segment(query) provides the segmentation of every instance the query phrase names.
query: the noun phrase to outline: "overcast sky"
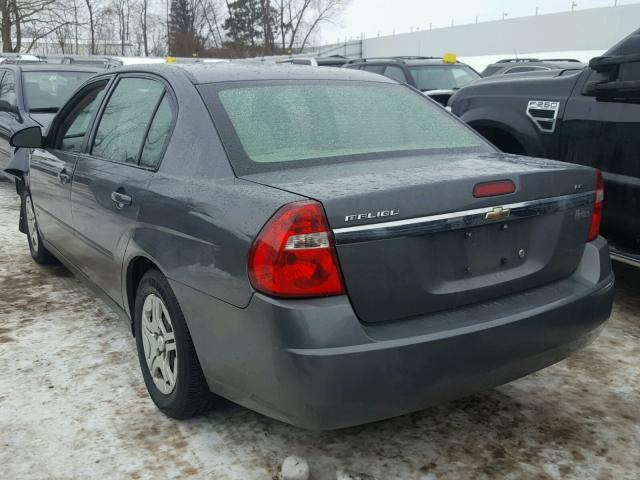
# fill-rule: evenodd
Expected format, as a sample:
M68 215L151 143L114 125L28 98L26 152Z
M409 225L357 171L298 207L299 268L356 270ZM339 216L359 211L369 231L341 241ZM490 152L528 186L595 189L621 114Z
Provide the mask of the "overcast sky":
M350 4L339 17L335 25L325 25L322 29L319 41L324 44L344 41L345 37L359 37L362 33L367 37L392 34L394 29L398 33L407 32L413 29L428 29L431 21L433 28L450 26L453 18L456 25L474 23L477 15L480 22L501 19L504 11L509 18L534 15L538 6L539 15L571 10L571 0L351 0ZM612 6L615 0L574 0L576 9L581 9ZM618 5L640 3L640 0L618 0Z

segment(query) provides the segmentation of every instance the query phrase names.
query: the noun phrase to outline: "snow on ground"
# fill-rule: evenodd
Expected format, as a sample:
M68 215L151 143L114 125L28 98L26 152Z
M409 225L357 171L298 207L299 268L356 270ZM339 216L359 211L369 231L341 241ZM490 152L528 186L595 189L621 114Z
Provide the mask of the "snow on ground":
M26 237L17 232L18 202L9 183L0 183L0 479L50 479L121 478L276 479L284 458L295 455L307 461L313 480L356 479L438 479L447 478L640 479L640 271L618 266L617 298L613 317L599 339L586 350L557 365L503 387L403 417L336 432L318 433L303 431L223 401L206 417L180 422L161 415L147 396L137 362L134 342L128 326L63 267L42 268L30 260Z

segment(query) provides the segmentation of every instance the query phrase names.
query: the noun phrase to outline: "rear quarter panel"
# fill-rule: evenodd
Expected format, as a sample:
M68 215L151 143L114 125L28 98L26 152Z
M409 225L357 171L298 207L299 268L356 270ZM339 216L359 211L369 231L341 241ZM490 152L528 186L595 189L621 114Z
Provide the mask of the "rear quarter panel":
M234 175L205 105L195 88L189 81L173 85L178 101L178 109L176 125L162 163L151 182L136 230L132 234L123 265L123 285L126 285L128 267L134 258L143 257L152 260L169 279L195 289L238 307L247 306L253 291L247 277L247 257L251 243L268 218L284 203L297 200L301 197L250 182L237 179ZM126 287L122 297L127 298Z

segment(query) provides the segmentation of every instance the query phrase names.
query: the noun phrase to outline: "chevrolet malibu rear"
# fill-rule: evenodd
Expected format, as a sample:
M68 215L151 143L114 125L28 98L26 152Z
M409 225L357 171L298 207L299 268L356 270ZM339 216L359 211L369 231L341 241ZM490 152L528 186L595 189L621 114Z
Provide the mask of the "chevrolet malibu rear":
M161 165L145 188L123 261L122 305L136 325L147 325L155 317L173 320L153 332L151 343L138 342L142 369L152 398L163 412L181 419L201 410L210 391L259 412L306 429L336 429L401 415L509 382L558 362L595 339L611 312L614 279L606 242L599 234L603 182L598 171L579 165L501 154L466 126L417 91L380 76L335 69L224 66L157 69L175 93L178 114ZM148 355L168 350L166 341L175 342L165 367L155 368Z

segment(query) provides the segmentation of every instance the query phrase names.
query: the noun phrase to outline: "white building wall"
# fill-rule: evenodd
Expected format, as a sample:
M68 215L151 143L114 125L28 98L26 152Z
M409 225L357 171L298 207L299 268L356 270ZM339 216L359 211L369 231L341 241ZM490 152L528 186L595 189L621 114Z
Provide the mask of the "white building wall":
M620 6L581 10L570 12L502 20L401 34L367 39L363 40L363 57L379 57L401 55L441 56L444 52L454 52L460 56L531 54L533 52L546 52L584 50L604 51L632 32L640 28L640 3Z

